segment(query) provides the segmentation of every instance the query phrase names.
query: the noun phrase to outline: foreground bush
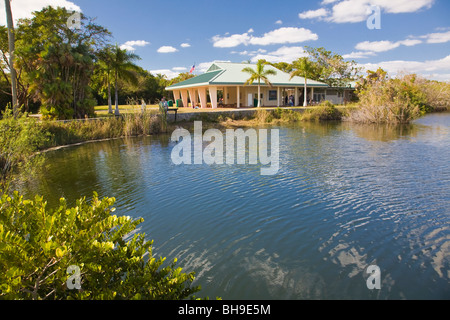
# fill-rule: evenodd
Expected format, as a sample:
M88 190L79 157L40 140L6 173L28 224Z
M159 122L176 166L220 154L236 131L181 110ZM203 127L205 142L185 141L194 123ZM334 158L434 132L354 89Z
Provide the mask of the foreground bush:
M152 255L152 242L144 240L146 235L135 233L137 227L144 219L133 220L128 217L120 217L112 215L114 198L99 199L96 193L90 203L83 199L78 200L75 207L68 208L64 199L60 200L59 207L53 210L46 208L46 202L40 197L36 196L34 200L26 200L16 192L12 195L3 194L0 199L0 299L153 299L186 299L198 291L200 287L190 287L194 277L193 273L184 274L180 268L175 268L176 260L168 266L163 267L164 258L155 259Z

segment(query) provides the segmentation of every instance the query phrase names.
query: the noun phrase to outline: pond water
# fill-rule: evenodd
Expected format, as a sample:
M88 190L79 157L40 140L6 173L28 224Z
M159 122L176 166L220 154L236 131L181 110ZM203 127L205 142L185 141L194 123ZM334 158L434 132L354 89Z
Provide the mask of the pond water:
M91 197L94 190L101 196L116 197L116 214L145 218L139 229L154 241L154 255L178 259L178 264L187 272L196 271L195 283L203 286L198 296L221 297L225 299L450 299L450 113L430 114L407 126L377 126L342 123L299 123L278 127L280 138L280 167L277 175L262 176L258 165L174 165L171 160L171 152L176 143L170 141L170 135L113 140L70 147L47 153L46 168L37 179L21 187L22 191L30 196L37 193L46 197L51 207L62 195L72 204L81 196ZM368 265L377 265L380 270L380 289L368 289Z

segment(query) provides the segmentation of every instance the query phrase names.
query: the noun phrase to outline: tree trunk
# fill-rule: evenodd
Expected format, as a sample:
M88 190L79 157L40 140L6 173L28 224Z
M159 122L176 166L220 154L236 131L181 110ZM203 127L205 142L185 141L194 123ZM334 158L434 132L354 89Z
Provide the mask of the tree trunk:
M305 74L305 78L304 93L304 101L303 106L306 107L307 105L307 79Z
M17 76L16 71L14 67L14 62L15 40L14 28L11 9L10 4L10 0L5 0L5 5L7 20L8 33L9 53L10 56L9 59L11 79L12 102L13 106L13 112L14 118L17 118L18 112L17 88Z
M115 115L118 116L120 115L119 109L118 98L118 74L116 70L115 79Z
M107 76L108 88L108 113L111 114L113 113L112 106L111 89L110 81L109 76L109 72Z
M259 109L260 105L260 81L258 78L258 95L257 99L258 101L257 106Z

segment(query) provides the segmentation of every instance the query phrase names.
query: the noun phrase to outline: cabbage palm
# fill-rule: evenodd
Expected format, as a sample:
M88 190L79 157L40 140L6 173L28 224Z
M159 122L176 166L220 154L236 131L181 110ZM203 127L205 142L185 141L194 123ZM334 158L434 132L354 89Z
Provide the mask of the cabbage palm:
M111 83L112 63L114 58L112 48L111 46L107 46L98 53L98 60L97 65L98 71L105 84L106 83L108 94L107 92L108 98L108 113L111 114L113 113L112 107L111 90Z
M251 75L249 79L245 82L246 86L247 84L251 84L255 81L258 81L258 102L257 107L260 107L260 89L261 79L265 83L270 86L272 85L269 80L268 77L270 75L276 75L276 71L272 69L265 70L264 67L267 63L265 60L258 60L257 64L256 65L256 71L255 69L251 67L247 67L243 69L242 68L242 72L245 72L250 74Z
M306 57L303 57L296 60L292 63L293 66L293 70L290 74L290 79L291 79L296 76L299 76L304 77L304 101L303 106L307 107L307 79L309 75L313 73L316 69L316 68L315 64Z
M5 0L5 6L7 21L8 33L9 55L9 62L11 79L12 99L14 117L17 118L18 109L17 86L17 78L16 71L14 65L15 40L14 28L13 23L12 13L10 4L10 0Z
M111 65L111 70L113 71L115 82L115 115L120 115L119 109L118 98L118 82L119 78L125 81L137 85L138 79L135 72L139 71L141 69L132 62L141 58L138 55L128 52L124 49L122 49L116 44L112 49L112 55L113 59Z

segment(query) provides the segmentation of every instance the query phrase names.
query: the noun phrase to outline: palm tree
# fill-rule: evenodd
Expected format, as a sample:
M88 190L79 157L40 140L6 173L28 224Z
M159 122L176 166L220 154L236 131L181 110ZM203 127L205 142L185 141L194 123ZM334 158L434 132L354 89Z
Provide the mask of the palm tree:
M251 75L249 79L245 82L246 86L247 84L251 84L255 81L258 81L258 102L257 107L260 107L260 89L261 79L265 83L270 86L272 85L268 79L269 74L270 75L276 75L276 71L272 69L264 70L264 66L268 63L264 60L258 60L257 64L256 65L256 71L254 68L250 67L246 67L241 71L244 72L248 73Z
M108 113L111 114L113 113L112 107L111 90L111 79L112 65L114 58L113 51L113 47L107 46L98 53L98 59L97 66L98 70L101 75L107 86L108 94Z
M14 67L14 62L15 40L14 28L11 9L10 0L5 0L5 5L7 20L8 33L9 55L9 60L11 79L12 102L13 106L13 110L14 118L18 117L17 116L18 110L17 87L17 78L16 71Z
M314 62L310 61L307 57L303 57L296 60L292 63L293 67L293 71L290 74L290 79L294 78L292 77L299 76L304 77L304 101L303 106L306 107L307 105L307 80L308 76L314 72L315 68Z
M133 84L137 84L138 79L135 73L141 69L132 62L140 59L138 55L131 53L127 52L127 50L121 48L116 44L112 49L112 56L113 58L111 66L111 70L113 71L115 83L115 114L116 116L120 115L119 109L118 98L118 82L119 78L124 80Z

